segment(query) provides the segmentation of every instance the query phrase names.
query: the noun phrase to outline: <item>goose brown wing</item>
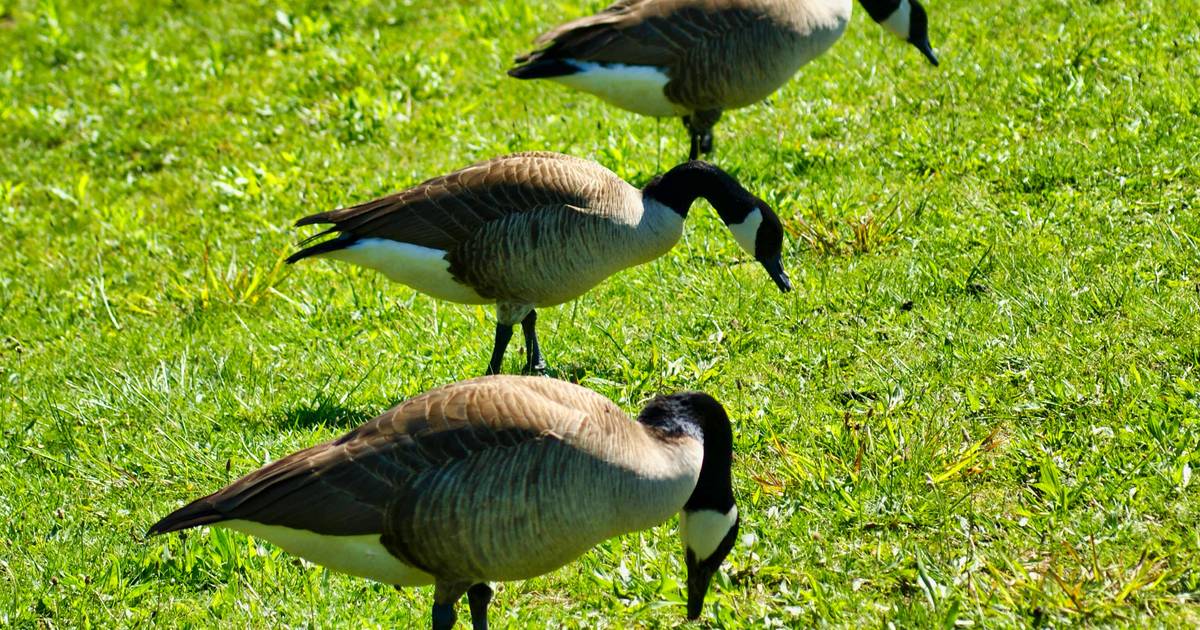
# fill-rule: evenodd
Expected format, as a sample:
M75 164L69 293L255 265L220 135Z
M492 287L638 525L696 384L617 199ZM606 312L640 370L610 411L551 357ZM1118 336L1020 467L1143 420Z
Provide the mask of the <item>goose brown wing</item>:
M760 12L735 7L727 0L620 0L597 14L566 23L540 36L535 43L544 48L517 59L518 63L532 63L543 60L566 59L634 65L647 65L672 68L694 50L699 41L718 40L733 32L744 29L763 17Z
M312 215L299 220L296 225L333 224L331 228L307 240L334 232L340 233L341 238L315 245L294 255L291 260L345 246L360 238L382 238L447 251L467 239L482 225L507 216L544 207L571 206L581 208L596 207L596 200L606 188L625 183L605 168L585 160L548 152L530 152L510 155L483 161L447 175L431 179L407 190L351 207Z
M462 461L481 456L504 458L498 451L526 446L539 442L559 441L579 427L587 414L563 405L515 382L478 379L444 387L403 403L339 439L295 453L242 478L222 490L179 509L152 527L150 533L161 533L222 521L239 519L306 530L325 535L354 535L384 532L386 512L405 509L395 503L415 499L421 485L447 482L438 475Z

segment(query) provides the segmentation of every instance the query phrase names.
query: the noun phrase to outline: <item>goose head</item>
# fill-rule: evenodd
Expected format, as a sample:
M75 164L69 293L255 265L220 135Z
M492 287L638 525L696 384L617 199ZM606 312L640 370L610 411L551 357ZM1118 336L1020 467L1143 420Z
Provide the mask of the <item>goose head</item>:
M735 206L734 213L721 215L740 247L755 258L766 270L781 291L786 293L792 289L790 280L782 266L783 227L779 218L767 204L756 197L752 206Z
M939 64L929 41L927 12L918 0L860 0L861 4L873 20L898 37L916 47L935 67Z
M639 422L659 426L671 432L684 432L701 441L703 445L703 458L698 478L692 493L680 513L680 534L684 549L687 572L687 617L694 620L700 616L710 583L734 545L738 535L740 521L732 490L731 470L732 462L732 431L728 415L719 402L703 392L686 392L656 398L648 404L639 417Z
M705 161L696 160L680 164L648 184L643 190L643 196L663 204L685 218L695 198L703 197L712 205L724 223L730 230L739 246L761 264L782 292L790 292L792 285L782 265L782 254L784 231L780 219L767 203L744 188L730 175L718 167Z

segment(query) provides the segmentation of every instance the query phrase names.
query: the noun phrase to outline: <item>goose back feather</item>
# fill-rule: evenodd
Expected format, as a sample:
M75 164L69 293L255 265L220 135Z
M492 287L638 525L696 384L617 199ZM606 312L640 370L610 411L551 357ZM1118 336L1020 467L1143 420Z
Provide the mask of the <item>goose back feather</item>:
M331 228L308 239L312 240L334 231L341 233L342 238L376 237L447 251L468 239L479 226L495 220L541 208L567 206L587 209L599 217L621 213L624 189L630 186L606 169L591 161L551 152L522 152L481 161L446 175L432 178L403 191L350 207L311 215L297 221L296 226L315 224L332 224ZM295 261L307 256L304 250L292 256Z

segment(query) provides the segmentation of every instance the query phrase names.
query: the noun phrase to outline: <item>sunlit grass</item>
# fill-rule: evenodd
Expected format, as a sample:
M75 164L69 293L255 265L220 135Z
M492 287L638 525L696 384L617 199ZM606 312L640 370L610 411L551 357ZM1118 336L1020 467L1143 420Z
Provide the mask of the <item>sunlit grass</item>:
M699 387L723 400L737 422L736 484L746 533L715 586L708 621L725 626L1041 626L1075 624L1182 627L1200 623L1200 516L1192 470L1200 464L1200 58L1196 12L1167 3L1066 0L998 4L930 0L933 41L944 63L936 70L858 13L844 40L765 104L727 114L717 131L715 160L778 209L791 235L785 262L797 290L785 296L741 253L709 209L697 206L679 248L665 258L614 278L575 303L541 313L543 348L555 374L591 386L633 412L654 393ZM0 515L0 623L17 627L208 626L406 627L428 623L428 589L395 590L307 565L261 542L216 530L146 540L145 528L170 510L288 452L337 435L403 398L483 371L492 338L490 310L434 302L367 272L327 263L281 264L298 239L296 217L383 194L490 155L545 148L592 158L639 184L686 155L682 125L631 116L554 85L510 81L502 72L543 28L600 6L497 0L482 2L0 2ZM558 573L499 587L492 616L498 627L675 625L683 620L682 556L672 525L608 542Z

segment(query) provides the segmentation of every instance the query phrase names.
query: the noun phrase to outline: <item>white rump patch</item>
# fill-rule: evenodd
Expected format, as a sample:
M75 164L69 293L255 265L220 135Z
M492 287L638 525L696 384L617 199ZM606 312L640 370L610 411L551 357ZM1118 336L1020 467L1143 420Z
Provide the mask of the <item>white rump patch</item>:
M328 253L323 256L344 261L381 272L392 281L398 282L438 299L465 304L485 304L494 302L480 296L470 287L455 280L449 270L449 263L445 258L446 251L380 238L364 238L348 247Z
M758 230L763 220L762 214L760 210L756 208L746 216L746 218L740 224L729 224L728 227L741 248L752 256L756 256L755 246Z
M680 534L685 547L694 553L698 561L703 561L711 556L736 522L738 514L736 505L724 514L711 510L701 510L694 512L681 511L680 516Z
M662 68L651 66L641 66L618 64L606 64L568 59L566 61L580 69L577 73L551 78L562 84L595 95L616 106L639 114L657 117L672 117L687 114L688 110L671 103L667 98L663 89L670 79Z
M311 531L263 524L245 520L230 520L217 525L269 541L289 553L336 571L385 583L403 586L417 586L435 583L433 576L400 561L382 545L378 534L347 536L334 536L322 535Z
M910 18L912 9L909 0L900 0L899 6L884 20L879 24L901 39L907 41L910 33Z

